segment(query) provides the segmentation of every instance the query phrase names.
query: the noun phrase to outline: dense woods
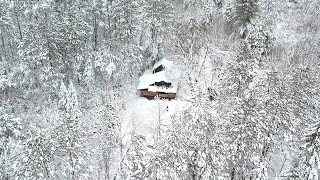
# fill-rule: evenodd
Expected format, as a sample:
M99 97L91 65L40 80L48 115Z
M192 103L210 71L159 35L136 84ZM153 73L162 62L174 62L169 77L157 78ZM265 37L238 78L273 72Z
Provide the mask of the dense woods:
M316 0L286 0L280 1L262 0L133 0L0 0L0 179L6 180L21 179L75 180L86 179L129 179L238 180L264 180L268 179L287 180L319 180L320 170L320 2ZM181 75L177 99L184 102L184 107L169 117L163 117L162 100L155 98L153 108L154 118L158 123L153 135L154 140L150 143L144 134L136 130L137 115L132 114L129 119L124 114L129 107L128 97L136 96L137 80L142 73L163 57L170 58ZM132 122L132 128L127 132L127 122Z

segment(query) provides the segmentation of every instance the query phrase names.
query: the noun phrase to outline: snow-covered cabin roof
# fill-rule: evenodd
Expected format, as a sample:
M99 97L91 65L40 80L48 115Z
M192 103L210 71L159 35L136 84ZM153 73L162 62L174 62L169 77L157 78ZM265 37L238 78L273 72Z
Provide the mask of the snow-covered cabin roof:
M153 67L153 70L157 68L162 65L166 68L170 69L172 67L173 63L173 62L166 59L167 58L162 58L162 59L155 63Z
M168 69L169 71L173 64L173 62L172 61L168 61L168 60L164 58L156 63L155 64L152 70L146 70L144 74L140 77L139 82L138 88L139 90L143 89L147 89L149 91L156 92L175 93L177 92L177 84L176 80L171 80L173 79L168 78ZM171 86L169 88L152 85L156 82L161 82L163 81L169 83L171 83ZM153 73L153 69L154 69L160 66L161 65L165 66L166 69L164 71L156 72L158 73Z

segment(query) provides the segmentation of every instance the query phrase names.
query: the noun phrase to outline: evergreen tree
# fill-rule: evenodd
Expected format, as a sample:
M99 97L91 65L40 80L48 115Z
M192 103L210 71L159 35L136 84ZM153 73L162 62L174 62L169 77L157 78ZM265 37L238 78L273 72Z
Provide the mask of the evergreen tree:
M305 170L306 172L304 178L310 180L314 180L319 179L320 172L319 165L319 156L320 148L319 150L320 145L319 136L319 128L320 130L319 124L314 124L310 130L311 133L307 135L307 140L306 138L307 143L306 147L307 151L306 165Z
M145 137L141 135L134 133L131 135L131 139L130 141L131 143L128 148L129 148L127 154L126 153L125 167L127 170L125 178L132 180L135 179L144 179L149 177L148 167L147 154L146 155L147 149L145 139Z
M1 98L4 103L5 99L3 98L9 98L14 95L13 89L18 85L16 81L16 74L19 70L18 65L19 63L16 52L20 41L18 38L17 29L14 19L13 14L13 8L9 2L1 2L0 5L0 44L0 92L4 94Z
M85 148L85 143L86 131L84 130L84 126L81 120L81 113L78 101L77 93L71 81L66 89L66 87L63 82L61 83L60 100L61 109L64 113L61 121L57 126L55 131L53 137L57 143L56 147L55 164L55 173L54 178L61 179L67 178L70 179L89 179L88 158L90 154L89 149Z
M17 176L20 172L19 161L21 156L22 142L23 135L22 132L22 127L21 120L10 113L4 107L0 107L0 175L1 173L0 178L3 179L12 179Z
M230 20L231 26L232 27L236 29L234 30L239 30L240 35L242 39L245 39L247 36L248 27L247 26L252 23L252 20L256 15L259 9L258 8L257 0L236 0L234 4L234 10L231 16L231 22Z
M171 31L172 24L173 18L173 2L171 1L152 0L150 1L145 1L144 10L143 8L144 12L141 17L145 20L141 22L145 24L145 28L149 31L144 33L148 34L147 35L148 41L147 39L149 51L151 54L151 59L154 60L158 60L162 57L161 50L162 46L166 41L167 37L166 37Z
M25 142L24 146L22 159L19 165L21 166L20 170L18 175L19 179L52 179L54 174L54 167L52 166L54 154L56 149L55 141L51 137L47 137L49 132L42 131L44 132L39 132L32 130L27 133L28 136ZM35 127L32 128L36 129Z

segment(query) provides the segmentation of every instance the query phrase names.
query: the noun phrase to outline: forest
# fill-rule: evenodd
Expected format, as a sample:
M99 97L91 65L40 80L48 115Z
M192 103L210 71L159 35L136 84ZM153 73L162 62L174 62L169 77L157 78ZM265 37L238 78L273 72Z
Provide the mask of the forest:
M177 180L320 180L320 0L0 0L0 180L7 180ZM139 96L137 89L139 77L156 62L165 57L174 63L174 68L168 73L179 78L179 86L176 98L170 101L158 98L151 100Z

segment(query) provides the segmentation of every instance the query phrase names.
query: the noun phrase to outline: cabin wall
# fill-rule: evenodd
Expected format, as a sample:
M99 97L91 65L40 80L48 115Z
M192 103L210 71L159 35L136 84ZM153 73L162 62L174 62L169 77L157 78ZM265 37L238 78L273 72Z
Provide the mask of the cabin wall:
M175 99L176 97L176 93L169 93L157 92L153 92L146 90L140 90L140 96L143 97L149 98L153 98L157 96L159 96L161 98L171 99Z

